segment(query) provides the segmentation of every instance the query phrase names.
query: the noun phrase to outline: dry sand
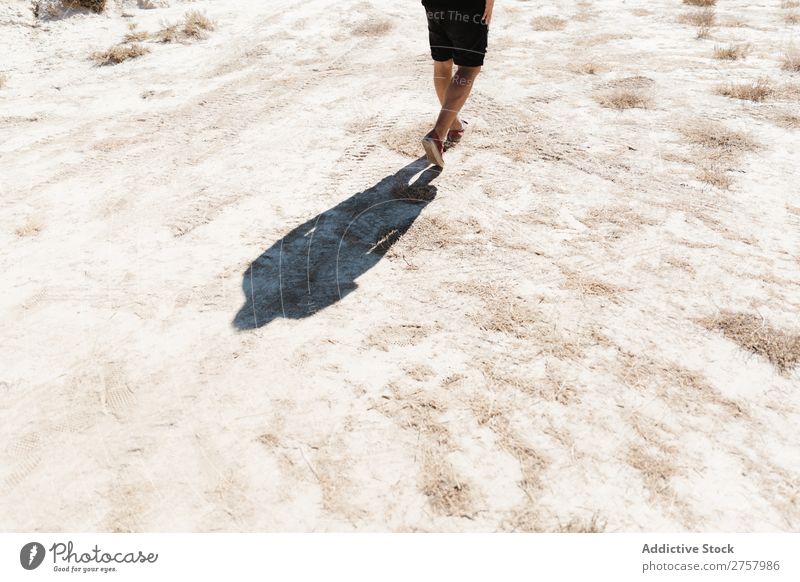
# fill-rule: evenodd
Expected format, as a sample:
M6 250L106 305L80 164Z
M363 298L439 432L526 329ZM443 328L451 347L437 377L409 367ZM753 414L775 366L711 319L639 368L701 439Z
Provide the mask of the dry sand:
M800 31L780 2L719 1L711 28L697 28L680 0L540 3L498 0L487 65L463 116L472 123L463 144L449 153L444 174L422 173L418 140L435 115L423 11L414 1L210 1L113 4L106 12L36 21L23 0L0 5L0 241L3 363L0 372L0 528L5 531L694 531L797 531L800 527L800 371L794 359L800 325L800 203L797 186L800 73L781 68ZM147 54L114 66L97 66L89 56L121 42L132 22L149 34L180 20L188 9L204 11L217 25L205 38L142 39ZM759 102L723 96L725 86L761 80L767 90ZM714 47L749 46L739 60L714 59ZM753 327L742 340L725 317ZM769 360L775 348L788 358Z

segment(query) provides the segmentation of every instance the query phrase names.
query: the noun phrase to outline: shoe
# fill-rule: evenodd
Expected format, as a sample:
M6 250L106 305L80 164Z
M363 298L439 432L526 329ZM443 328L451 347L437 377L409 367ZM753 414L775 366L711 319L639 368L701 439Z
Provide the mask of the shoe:
M458 130L450 130L445 141L445 150L456 145L460 142L463 137L465 132L466 126L468 122L461 120L462 129Z
M444 161L443 157L444 149L444 141L440 139L434 128L425 136L422 141L426 154L426 156L429 162L440 167L444 167Z

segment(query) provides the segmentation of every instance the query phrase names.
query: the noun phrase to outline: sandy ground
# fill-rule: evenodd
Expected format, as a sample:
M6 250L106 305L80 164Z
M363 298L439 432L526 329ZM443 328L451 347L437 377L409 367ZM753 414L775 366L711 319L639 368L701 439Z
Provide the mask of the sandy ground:
M464 115L471 129L440 176L425 167L418 142L436 113L423 12L417 1L200 1L142 10L133 1L114 5L106 13L36 21L23 0L0 5L0 247L3 363L0 372L0 529L45 531L797 531L800 527L800 370L780 367L701 322L727 312L746 314L790 335L800 331L800 200L797 189L800 74L781 69L781 59L799 37L791 3L720 0L706 39L683 16L697 10L677 1L498 2L487 64ZM144 39L149 54L115 66L96 66L88 56L122 41L131 21L148 33L180 20L188 9L201 9L217 22L207 38L166 44ZM757 81L766 78L773 93L759 103L716 94L719 84ZM750 45L740 60L713 59L714 46ZM620 96L640 98L645 107L619 110L602 105ZM728 131L725 145L707 137Z

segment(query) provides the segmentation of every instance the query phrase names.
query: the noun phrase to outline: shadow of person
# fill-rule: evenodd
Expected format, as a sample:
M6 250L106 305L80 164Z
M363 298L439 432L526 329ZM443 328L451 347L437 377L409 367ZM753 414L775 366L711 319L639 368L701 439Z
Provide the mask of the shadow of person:
M295 319L308 317L338 301L357 288L356 279L378 263L391 246L408 230L424 208L436 196L436 188L429 183L439 174L439 170L432 168L424 158L420 158L366 190L358 193L295 228L254 260L244 274L242 286L246 301L233 319L233 326L240 330L257 329L280 317ZM410 178L421 172L420 176L410 185Z

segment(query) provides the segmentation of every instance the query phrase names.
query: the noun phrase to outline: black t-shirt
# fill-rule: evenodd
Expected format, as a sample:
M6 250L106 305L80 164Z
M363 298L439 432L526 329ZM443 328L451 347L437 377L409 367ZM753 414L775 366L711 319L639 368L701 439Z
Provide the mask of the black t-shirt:
M459 10L466 12L483 12L485 9L485 0L422 0L422 3L426 8L431 9Z

